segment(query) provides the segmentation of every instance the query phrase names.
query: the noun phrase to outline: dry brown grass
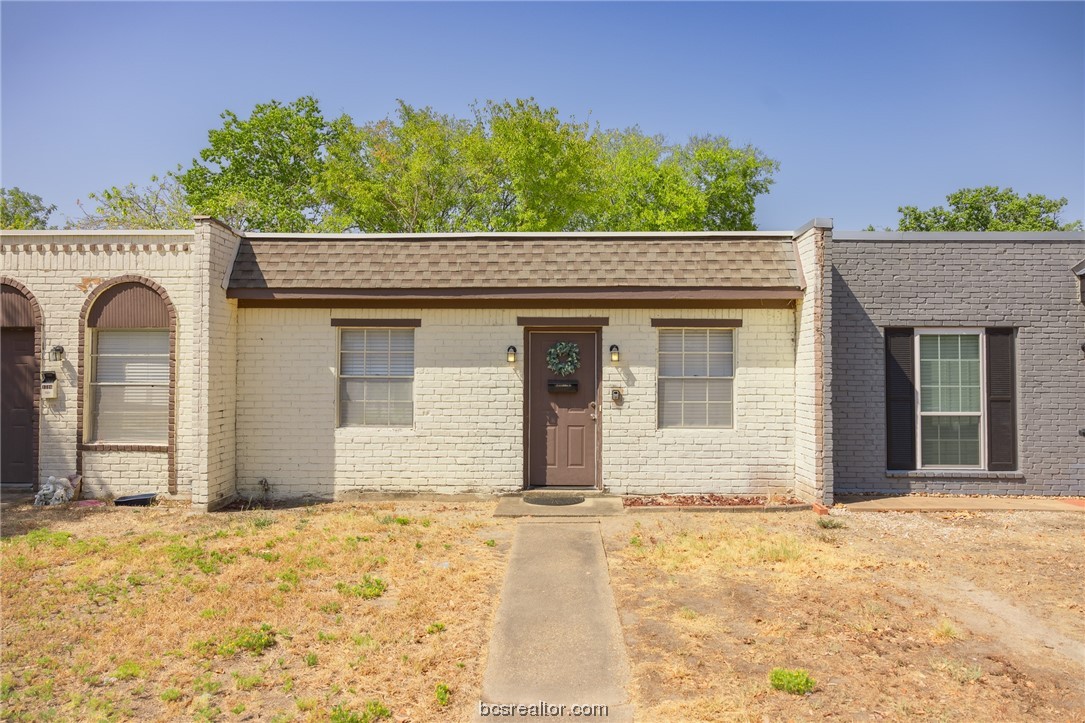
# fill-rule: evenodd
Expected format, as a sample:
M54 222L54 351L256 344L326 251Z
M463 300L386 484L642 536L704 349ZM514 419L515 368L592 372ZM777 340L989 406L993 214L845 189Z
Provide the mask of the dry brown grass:
M806 720L824 717L943 720L1085 720L1085 693L1080 686L1081 664L1056 654L1005 623L1001 627L952 593L961 583L991 593L1010 611L1029 611L1051 629L1043 634L1085 642L1085 622L1081 606L1085 585L1080 569L1085 546L1085 516L1037 513L1033 516L847 515L847 527L824 530L809 514L663 514L608 521L606 539L613 585L634 670L634 697L640 719L651 721ZM810 696L791 695L770 689L767 675L774 667L807 669L819 684Z
M140 719L144 720L205 719L325 720L337 705L360 715L369 701L377 701L400 720L465 719L479 696L486 644L505 565L511 524L491 519L492 503L409 503L365 505L325 505L293 510L234 512L196 517L179 508L6 511L4 525L32 531L4 538L2 549L2 705L6 720ZM440 683L451 690L449 705L441 706L434 691Z

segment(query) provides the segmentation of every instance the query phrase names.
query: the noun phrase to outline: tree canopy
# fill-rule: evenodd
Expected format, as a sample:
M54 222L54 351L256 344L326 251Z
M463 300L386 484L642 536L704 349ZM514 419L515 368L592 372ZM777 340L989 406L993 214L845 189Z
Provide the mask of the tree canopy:
M470 118L460 118L401 102L391 117L358 125L348 114L327 122L314 98L304 97L285 105L275 101L257 106L246 120L227 110L222 127L209 133L210 144L179 178L194 211L216 216L238 228L277 231L441 232L446 231L715 230L753 229L756 197L768 191L778 164L752 146L738 147L722 136L694 137L684 144L667 144L662 138L644 136L639 130L607 131L583 122L563 119L556 108L544 108L531 98L474 105Z
M237 229L285 232L302 232L319 228L325 211L316 194L316 182L324 164L324 148L331 131L314 98L303 97L285 105L275 100L255 107L249 118L242 119L229 110L222 112L223 126L208 132L209 144L179 177L189 203L197 212L216 216Z
M0 228L8 230L43 230L48 228L48 221L50 216L56 209L56 205L46 205L40 196L28 193L17 187L10 188L0 188Z
M1059 215L1068 202L1066 198L1052 199L1040 194L1019 195L1011 188L1000 188L995 185L973 188L963 188L946 196L949 207L937 206L927 210L921 210L914 206L900 206L897 211L902 215L897 226L899 231L1043 231L1078 230L1082 228L1081 221L1062 223Z
M187 202L185 193L176 173L168 173L163 176L152 175L149 184L139 188L133 182L122 188L116 186L88 194L88 198L95 203L94 212L89 212L80 200L76 202L83 214L82 218L68 220L66 227L73 229L168 229L191 228L194 224L192 211Z

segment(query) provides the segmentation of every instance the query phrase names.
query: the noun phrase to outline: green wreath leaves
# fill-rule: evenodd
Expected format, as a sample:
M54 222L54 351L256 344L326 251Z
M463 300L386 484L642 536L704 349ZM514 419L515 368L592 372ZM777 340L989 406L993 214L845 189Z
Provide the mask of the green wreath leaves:
M557 342L549 348L546 355L547 367L556 374L560 376L568 376L575 372L580 366L579 345L572 342Z

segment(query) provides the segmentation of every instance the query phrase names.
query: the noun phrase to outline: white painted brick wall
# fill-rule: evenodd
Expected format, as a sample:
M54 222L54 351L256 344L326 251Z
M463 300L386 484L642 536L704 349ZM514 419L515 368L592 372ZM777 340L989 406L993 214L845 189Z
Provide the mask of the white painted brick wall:
M583 316L584 310L437 310L433 309L329 310L244 308L238 312L236 426L238 485L243 496L260 496L259 479L267 478L274 497L333 496L351 490L467 492L520 490L523 478L523 329L516 324L516 316ZM732 493L759 493L792 489L794 468L794 313L785 309L689 311L612 309L591 311L592 316L610 316L610 325L603 330L602 349L619 344L623 361L615 368L606 358L603 365L603 472L605 485L615 492L708 491ZM649 325L651 317L743 318L744 326L736 332L735 427L727 430L658 430L656 426L655 374L658 332ZM423 326L415 331L415 416L413 429L336 428L336 329L329 320L351 316L369 318L420 318ZM609 401L611 387L623 388L626 404L617 408ZM511 343L521 351L516 365L506 364L505 350Z
M804 295L795 313L796 325L794 411L795 433L794 473L796 490L803 499L821 502L831 498L831 456L827 456L827 444L831 436L831 421L827 415L829 386L826 374L831 362L828 342L830 309L825 291L828 287L827 276L831 267L829 259L831 236L828 230L814 227L802 234L795 243L806 283Z
M42 354L42 369L56 371L61 391L57 400L42 400L39 433L39 479L70 474L76 469L78 328L81 310L97 279L104 281L127 274L144 276L164 287L177 311L177 461L178 497L187 497L202 485L194 462L202 443L193 422L198 405L191 392L197 357L195 345L194 310L198 305L197 286L194 282L194 241L192 232L155 232L120 234L27 233L5 232L0 237L0 274L18 280L34 294L43 313L42 352L58 344L66 349L64 362L51 362ZM167 494L166 454L141 452L84 452L84 468L87 492L101 491L116 495L152 491Z

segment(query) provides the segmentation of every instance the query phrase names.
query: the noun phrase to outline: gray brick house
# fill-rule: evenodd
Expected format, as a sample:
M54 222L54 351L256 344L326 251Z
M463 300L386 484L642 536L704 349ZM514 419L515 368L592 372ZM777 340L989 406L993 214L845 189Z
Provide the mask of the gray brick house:
M836 495L907 492L1085 495L1085 280L1085 235L1080 232L1024 233L921 233L836 232L832 239L831 329L833 490Z

